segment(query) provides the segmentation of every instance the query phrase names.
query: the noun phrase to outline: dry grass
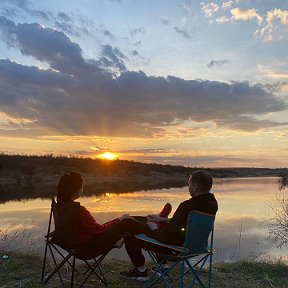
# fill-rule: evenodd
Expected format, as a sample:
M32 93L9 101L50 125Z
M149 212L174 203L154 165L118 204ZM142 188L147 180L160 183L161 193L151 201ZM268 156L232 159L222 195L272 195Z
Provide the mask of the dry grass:
M214 265L213 276L213 287L218 288L230 287L228 288L239 287L243 288L247 287L280 288L288 287L288 266L280 262L275 263L259 262L247 262L244 261L235 263L225 263ZM42 258L35 255L20 255L16 254L8 261L4 262L0 260L0 288L10 288L25 287L29 288L46 287L56 288L61 286L57 276L51 279L48 284L41 284L40 281L42 265ZM127 280L119 276L119 272L131 268L129 261L120 261L116 259L104 263L103 269L110 287L114 288L119 287L143 287L143 283ZM92 277L88 284L84 287L105 287ZM69 280L69 275L66 270L62 271L65 277ZM75 281L79 280L79 276L77 276ZM157 287L165 287L162 284ZM208 277L204 274L204 279ZM199 287L197 284L193 287ZM189 277L185 280L188 281Z

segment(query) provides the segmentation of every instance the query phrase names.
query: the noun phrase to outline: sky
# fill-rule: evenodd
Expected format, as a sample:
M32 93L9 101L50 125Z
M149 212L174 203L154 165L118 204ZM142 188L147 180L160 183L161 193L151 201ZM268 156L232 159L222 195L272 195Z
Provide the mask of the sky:
M0 153L25 154L48 154L97 158L105 152L114 153L119 159L196 167L288 167L288 59L287 55L288 39L288 0L233 0L229 1L165 0L84 0L80 1L70 0L0 0Z

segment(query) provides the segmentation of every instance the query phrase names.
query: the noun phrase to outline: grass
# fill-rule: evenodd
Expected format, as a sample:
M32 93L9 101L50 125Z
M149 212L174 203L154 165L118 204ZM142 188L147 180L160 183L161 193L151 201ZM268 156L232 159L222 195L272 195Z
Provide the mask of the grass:
M254 262L242 261L234 263L218 263L214 265L213 272L213 287L217 288L250 287L276 288L288 287L288 266L281 261L275 262ZM36 255L25 255L15 254L10 261L2 262L0 268L0 288L10 288L25 287L30 288L45 287L49 287L53 288L62 287L56 275L45 285L40 283L42 264L42 258ZM109 259L103 264L104 272L108 281L109 287L115 288L126 287L143 287L143 283L127 280L119 276L119 272L131 268L129 261L122 261L115 259ZM106 287L91 277L91 279L85 287ZM64 279L66 274L67 279L70 277L64 268ZM164 287L164 285L158 285L158 287ZM204 272L204 278L207 278ZM196 284L195 287L201 287ZM76 277L76 281L80 279Z

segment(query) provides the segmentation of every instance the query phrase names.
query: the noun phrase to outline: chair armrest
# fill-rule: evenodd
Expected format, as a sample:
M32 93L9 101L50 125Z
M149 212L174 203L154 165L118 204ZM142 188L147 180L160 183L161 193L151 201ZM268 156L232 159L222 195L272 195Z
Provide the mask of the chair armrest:
M144 234L139 234L134 236L136 237L136 238L143 241L156 245L162 247L167 248L171 250L173 250L177 252L183 253L187 253L188 251L188 249L184 248L184 247L172 245L161 242L155 239L149 237Z

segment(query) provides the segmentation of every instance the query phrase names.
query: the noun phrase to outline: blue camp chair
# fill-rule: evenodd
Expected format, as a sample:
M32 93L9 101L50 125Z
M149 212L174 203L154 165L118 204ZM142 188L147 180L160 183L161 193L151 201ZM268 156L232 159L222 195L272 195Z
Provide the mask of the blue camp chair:
M189 272L192 277L188 287L192 287L196 282L203 288L205 288L201 275L207 265L204 265L208 262L208 284L206 287L211 287L212 273L213 240L213 231L215 216L213 215L206 214L196 211L191 211L188 216L186 227L185 239L183 247L176 246L162 243L143 234L136 235L136 238L157 246L167 248L171 250L171 255L155 253L151 250L145 248L155 265L155 272L144 286L147 287L152 287L158 280L162 279L168 288L173 286L173 281L170 273L176 266L180 267L179 277L175 279L180 281L180 287L184 287L184 278ZM157 256L170 262L172 265L167 269L164 270ZM190 263L191 259L196 261L192 264ZM210 236L210 242L208 246L209 236Z

